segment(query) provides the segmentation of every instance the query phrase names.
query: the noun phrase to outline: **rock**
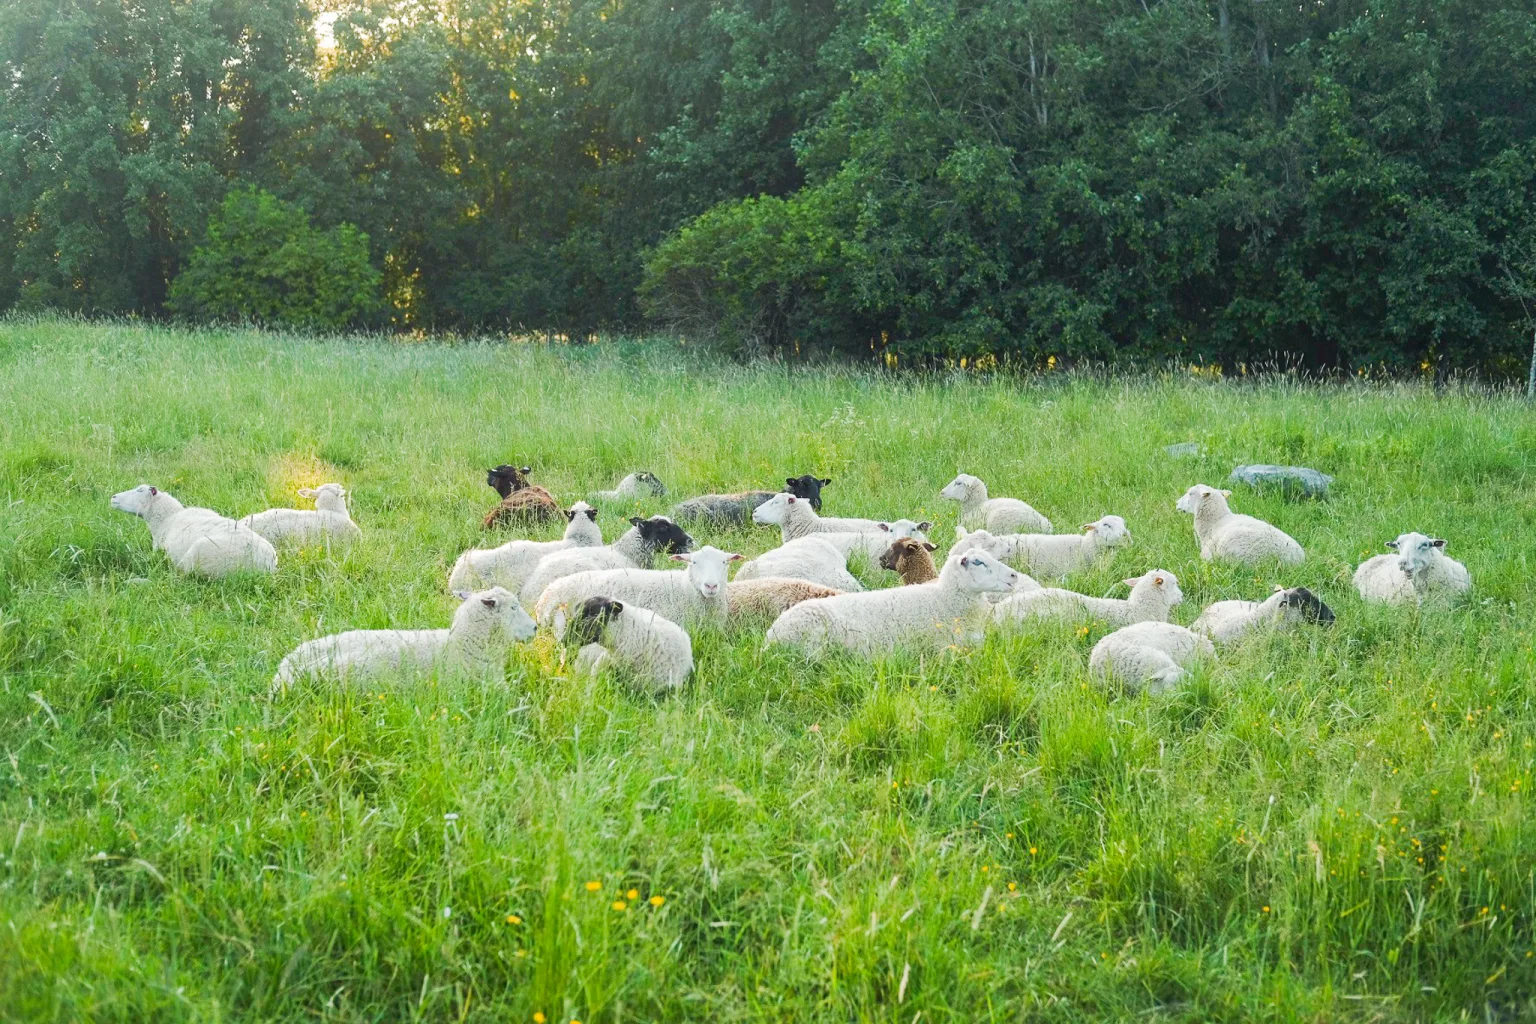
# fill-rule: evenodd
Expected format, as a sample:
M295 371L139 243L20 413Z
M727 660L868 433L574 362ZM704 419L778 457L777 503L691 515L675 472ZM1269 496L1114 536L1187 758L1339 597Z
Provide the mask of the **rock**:
M1235 468L1230 475L1230 480L1243 483L1253 487L1275 486L1290 494L1308 497L1324 497L1334 477L1308 467L1266 465L1243 465Z
M1189 441L1170 445L1165 448L1167 455L1173 458L1180 459L1197 458L1204 455L1204 447L1198 442Z

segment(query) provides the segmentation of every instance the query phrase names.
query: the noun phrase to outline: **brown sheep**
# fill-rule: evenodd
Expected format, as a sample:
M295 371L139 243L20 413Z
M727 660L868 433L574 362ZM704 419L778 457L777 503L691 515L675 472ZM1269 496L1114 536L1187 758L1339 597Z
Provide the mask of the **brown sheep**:
M727 585L728 615L732 620L752 616L761 616L775 618L789 608L803 601L840 595L843 591L805 580L782 577L767 577L759 579L731 581Z
M910 538L900 538L894 542L880 559L880 567L899 573L905 585L921 584L937 579L938 574L931 553L937 547L931 543Z
M528 482L527 476L531 471L531 466L517 467L504 464L487 471L487 483L501 495L503 501L485 516L483 523L484 529L491 529L517 522L542 522L554 519L563 512L554 498L546 489Z

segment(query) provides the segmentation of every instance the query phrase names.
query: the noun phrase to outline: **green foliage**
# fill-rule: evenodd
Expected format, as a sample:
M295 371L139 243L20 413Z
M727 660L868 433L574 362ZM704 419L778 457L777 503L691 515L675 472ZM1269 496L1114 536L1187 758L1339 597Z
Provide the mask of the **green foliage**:
M378 309L380 274L369 261L368 236L346 223L325 231L316 230L303 210L256 189L232 191L209 221L206 242L196 248L188 264L172 284L167 304L172 311L197 319L242 320L315 329L333 329L366 322Z

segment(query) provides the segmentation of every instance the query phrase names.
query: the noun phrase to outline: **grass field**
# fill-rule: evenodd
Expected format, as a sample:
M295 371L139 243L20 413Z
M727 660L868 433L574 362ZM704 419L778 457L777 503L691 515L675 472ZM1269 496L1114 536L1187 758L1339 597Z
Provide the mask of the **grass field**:
M579 349L308 340L250 333L186 333L41 320L0 323L0 1020L893 1021L1519 1020L1536 1014L1536 818L1527 812L1536 740L1533 645L1536 419L1520 399L1406 386L1319 387L1286 380L915 377L712 365L670 345ZM1339 614L1336 627L1254 639L1171 698L1125 697L1088 684L1085 658L1102 630L1055 629L937 658L807 662L761 648L761 631L696 634L697 675L685 692L659 700L568 677L546 637L513 654L504 687L424 682L367 691L308 686L269 702L267 686L279 658L301 640L342 628L446 625L445 572L494 500L482 471L501 460L532 463L536 479L567 501L648 467L681 496L821 473L827 514L932 517L946 546L957 509L936 494L961 469L1032 502L1064 529L1113 511L1127 518L1136 544L1071 584L1093 594L1153 566L1179 575L1185 624L1212 599L1264 596L1277 581L1317 588ZM175 575L138 520L107 509L108 495L144 481L233 515L296 503L294 488L337 478L349 487L365 540L347 555L286 555L276 576L207 582ZM1333 497L1315 504L1239 492L1233 502L1301 539L1309 562L1282 575L1204 565L1176 498L1193 482L1219 483L1237 461L1303 462L1337 475ZM1435 612L1362 606L1347 583L1354 565L1409 528L1444 536L1475 577L1472 597ZM767 529L700 538L750 555L777 543ZM1162 446L1191 439L1208 445L1203 459L1172 461Z

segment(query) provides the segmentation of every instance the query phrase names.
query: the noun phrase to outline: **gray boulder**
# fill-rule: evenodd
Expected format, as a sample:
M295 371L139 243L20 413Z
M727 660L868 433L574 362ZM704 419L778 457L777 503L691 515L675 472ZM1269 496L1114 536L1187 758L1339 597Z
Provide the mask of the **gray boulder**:
M1324 497L1334 478L1317 470L1305 467L1260 464L1256 465L1241 465L1235 468L1230 475L1230 480L1243 483L1255 488L1266 487L1277 487L1291 495L1310 497Z

